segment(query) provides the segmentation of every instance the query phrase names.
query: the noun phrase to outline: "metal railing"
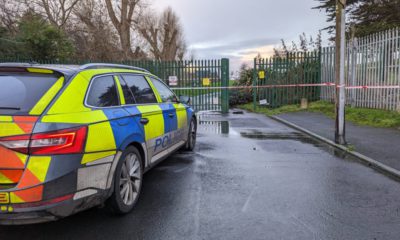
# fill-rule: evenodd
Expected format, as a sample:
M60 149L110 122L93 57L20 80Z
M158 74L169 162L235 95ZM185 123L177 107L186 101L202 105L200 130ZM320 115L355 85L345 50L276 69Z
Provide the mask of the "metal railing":
M347 47L346 72L346 92L347 104L356 107L382 109L396 111L400 111L400 29L398 28L374 34L361 38L356 38L349 41ZM335 79L335 47L322 48L321 59L321 77L322 82L334 83ZM321 90L321 99L333 102L335 95L335 87L328 87Z
M320 96L320 56L319 51L313 51L309 52L292 52L288 53L284 56L278 57L274 57L267 59L254 59L253 93L254 103L258 100L266 100L267 104L272 108L279 107L283 105L298 104L304 98L310 101L314 101L319 100Z

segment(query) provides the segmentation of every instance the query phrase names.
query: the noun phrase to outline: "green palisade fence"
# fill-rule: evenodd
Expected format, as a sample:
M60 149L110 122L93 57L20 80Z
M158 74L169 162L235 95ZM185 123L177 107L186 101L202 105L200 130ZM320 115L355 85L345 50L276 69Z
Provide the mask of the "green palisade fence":
M229 93L227 88L215 88L218 87L229 87L229 59L207 60L162 61L142 60L124 61L119 62L111 61L37 61L15 58L10 58L0 59L0 62L36 62L42 64L69 64L80 65L88 63L95 62L122 64L143 68L149 71L159 77L173 89L177 95L185 95L191 97L191 106L197 111L220 111L227 114L229 107ZM177 79L177 85L173 85L168 82L172 77Z
M257 106L257 100L267 100L270 107L275 108L280 106L300 103L302 98L305 98L309 101L316 101L320 99L321 86L294 86L292 85L305 84L321 84L320 68L320 54L319 50L314 52L297 52L287 53L286 56L280 57L274 57L266 59L255 59L254 62L253 87L253 94L254 106ZM270 87L265 87L263 86L272 86Z
M345 67L345 82L347 87L354 87L346 89L346 103L353 107L381 109L400 112L400 27L358 38L350 39L347 43ZM326 47L322 49L322 81L328 83L335 83L335 47ZM321 93L321 99L326 101L335 102L335 88L329 87L325 87Z

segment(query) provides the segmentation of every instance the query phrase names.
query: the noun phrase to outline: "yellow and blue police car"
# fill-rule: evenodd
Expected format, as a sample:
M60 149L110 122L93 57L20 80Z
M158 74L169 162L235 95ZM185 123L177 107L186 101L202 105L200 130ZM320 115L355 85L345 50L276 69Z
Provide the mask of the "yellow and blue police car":
M56 220L103 203L116 214L127 214L134 208L140 194L144 172L181 148L191 151L195 147L197 126L196 115L188 105L190 100L187 96L179 98L158 78L145 70L130 66L110 64L89 64L81 66L62 65L21 64L0 64L0 224L28 224Z

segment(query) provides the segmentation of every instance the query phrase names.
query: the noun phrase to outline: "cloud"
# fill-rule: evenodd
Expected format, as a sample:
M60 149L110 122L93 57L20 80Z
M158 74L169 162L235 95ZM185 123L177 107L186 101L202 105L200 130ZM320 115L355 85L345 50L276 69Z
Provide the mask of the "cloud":
M204 58L210 57L214 58L231 57L239 57L251 55L257 55L259 52L264 53L266 52L266 46L275 46L280 41L277 39L266 38L264 39L252 39L234 42L218 43L220 42L206 42L194 44L189 47L189 48L194 54L196 58ZM268 47L268 51L270 51L272 47Z
M191 45L191 48L199 50L220 51L230 51L240 49L244 47L257 47L265 45L270 44L276 43L280 39L272 38L260 38L258 39L248 39L240 41L220 42L205 42L194 44Z
M160 11L169 5L176 11L180 18L184 29L187 42L196 59L216 59L224 57L231 58L231 62L238 62L243 59L248 62L250 60L260 52L264 56L270 56L272 48L280 43L280 39L284 39L288 42L298 39L299 34L304 32L315 37L319 30L327 26L325 13L311 9L319 4L314 0L252 0L248 1L214 0L191 1L185 0L151 0L156 8Z
M246 64L249 66L251 66L254 59L258 54L265 58L269 57L273 55L273 49L280 41L279 39L267 38L262 39L250 39L241 41L229 42L225 44L218 42L204 42L191 45L190 48L193 51L196 58L210 58L210 56L217 59L224 58L230 58L231 71L235 72L239 69L242 64Z

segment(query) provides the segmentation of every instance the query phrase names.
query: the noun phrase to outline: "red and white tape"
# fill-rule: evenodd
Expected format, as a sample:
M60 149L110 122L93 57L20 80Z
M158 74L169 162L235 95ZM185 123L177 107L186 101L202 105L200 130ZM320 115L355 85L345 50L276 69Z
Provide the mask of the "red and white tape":
M238 86L218 87L191 87L173 88L170 89L174 90L202 90L225 89L244 89L263 88L281 88L300 87L310 87L329 86L335 86L335 84L333 83L322 83L318 84L297 84L277 85L271 85L251 86Z
M389 85L387 86L347 86L344 88L349 89L400 89L400 86L398 85Z
M170 89L174 90L207 90L240 89L259 89L278 88L282 88L303 87L332 87L350 89L400 89L400 85L396 85L376 86L355 86L337 85L334 83L321 83L319 84L290 84L272 85L250 86L239 86L217 87L191 87L173 88Z

